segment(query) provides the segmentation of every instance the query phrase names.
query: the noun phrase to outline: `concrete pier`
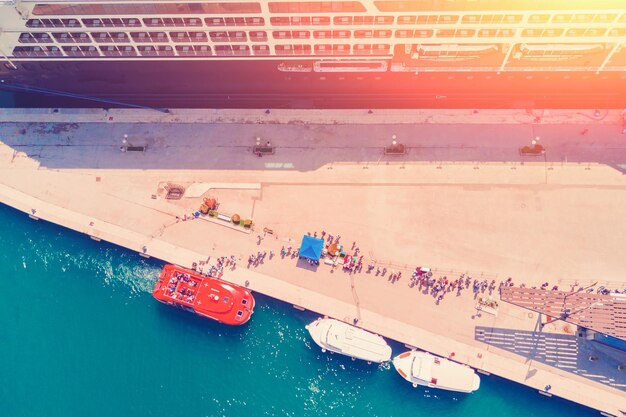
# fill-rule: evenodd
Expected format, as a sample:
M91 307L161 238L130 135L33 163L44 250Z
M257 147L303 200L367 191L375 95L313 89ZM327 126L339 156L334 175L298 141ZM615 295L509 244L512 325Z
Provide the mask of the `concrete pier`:
M352 111L171 110L168 114L138 110L7 109L0 111L0 201L38 219L46 220L164 261L202 268L218 257L235 255L238 267L224 272L224 279L297 306L349 322L382 335L523 384L542 393L561 397L615 416L626 416L626 372L617 368L625 360L580 337L571 325L560 322L548 324L534 313L501 302L495 314L476 308L480 297L499 300L497 292L450 291L439 303L428 291L407 285L415 266L430 266L436 275L456 279L461 274L498 283L512 277L514 284L539 285L545 281L564 290L593 283L622 290L626 284L623 244L626 239L626 136L622 134L621 110L607 111L446 110ZM350 253L353 241L363 256L363 272L350 274L323 264L315 268L295 258L280 256L281 246L298 247L303 234L323 231L338 235ZM218 198L219 212L255 221L252 232L209 218L191 219L206 195ZM547 151L537 156L520 156L519 149L537 138ZM277 255L256 267L247 267L248 255L271 250ZM257 137L273 146L275 153L259 157L252 152ZM166 200L167 187L174 185L187 189L180 200ZM392 138L406 147L402 155L385 155ZM364 272L369 262L388 271L384 276ZM395 284L388 279L392 271L403 275ZM122 149L127 145L144 148L141 153Z

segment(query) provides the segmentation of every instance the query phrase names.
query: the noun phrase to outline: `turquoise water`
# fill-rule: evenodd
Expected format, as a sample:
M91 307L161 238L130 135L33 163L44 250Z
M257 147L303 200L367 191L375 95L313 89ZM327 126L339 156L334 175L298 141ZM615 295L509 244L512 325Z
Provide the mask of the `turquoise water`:
M496 377L483 377L480 391L471 395L456 395L413 388L388 366L368 365L335 355L323 354L308 338L304 325L316 317L310 313L297 311L282 303L257 295L257 309L250 323L239 328L226 327L161 304L153 299L150 292L162 265L112 245L92 241L84 236L42 221L32 221L24 214L0 205L0 342L0 417L135 416L461 416L465 417L500 416L598 416L595 412L562 400L545 398L530 390ZM394 354L403 350L401 345L393 344Z

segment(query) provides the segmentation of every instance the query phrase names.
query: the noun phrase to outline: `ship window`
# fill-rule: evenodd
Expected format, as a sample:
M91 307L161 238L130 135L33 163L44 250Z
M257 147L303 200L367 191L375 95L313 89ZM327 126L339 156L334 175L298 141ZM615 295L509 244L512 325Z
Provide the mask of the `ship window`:
M193 17L191 18L183 18L183 24L186 26L202 26L202 20L199 18Z
M302 39L308 39L310 36L310 32L308 31L294 31L292 32L292 36L293 38Z
M82 21L85 26L90 27L99 27L103 26L101 20L99 19L83 19Z
M21 33L18 40L21 43L35 43L37 42L35 38L29 33Z
M312 17L311 20L311 24L314 25L329 25L330 23L330 17L324 16L318 16L316 17Z
M191 40L187 32L170 32L169 34L172 41L177 42L190 42Z
M354 54L359 55L371 55L372 50L371 49L371 45L367 44L355 44L354 47Z
M139 52L143 56L170 56L174 55L173 48L169 45L141 45L137 47Z
M131 37L134 41L139 43L144 42L168 42L167 34L164 32L131 32Z
M373 53L378 54L388 54L390 51L390 45L386 44L375 44L372 49Z
M260 56L269 55L269 46L267 45L253 45L252 48L254 55Z
M225 42L229 41L228 33L223 31L221 32L209 32L209 36L213 42Z
M436 37L454 37L455 33L455 30L451 29L441 29L436 31Z
M543 29L524 29L522 32L522 36L525 37L539 37L543 31Z
M208 56L212 55L212 51L209 45L197 45L193 47L196 54L196 55L201 56Z
M21 33L18 41L21 43L52 43L53 41L48 33L34 32L36 33Z
M158 56L158 54L155 46L151 45L141 45L137 47L139 52L142 56Z
M96 42L104 43L108 43L112 42L112 40L108 32L95 32L91 34L93 35L92 36Z
M123 26L130 27L141 27L141 23L139 19L133 18L125 18L121 19Z
M590 28L585 31L585 36L595 37L602 36L606 33L606 29L600 28Z
M547 14L534 14L529 17L528 22L529 23L545 23L548 21L550 16Z
M129 42L130 40L128 36L125 32L110 32L110 35L114 42L121 43Z
M596 14L594 18L594 22L607 23L614 22L612 21L616 18L616 14Z
M608 34L610 36L626 36L626 28L614 28L610 30Z
M272 34L275 39L287 39L291 38L291 32L287 31L274 31Z
M32 28L32 27L36 28L40 27L44 27L42 20L38 19L28 19L26 23L26 27L28 27Z
M334 44L332 49L333 55L349 55L350 53L350 45L344 44Z
M223 18L207 18L206 17L205 22L207 25L208 26L225 26L225 23Z
M334 24L339 25L348 25L352 24L352 17L350 16L336 16L338 17L334 17L333 22L334 20Z
M567 36L576 37L583 36L585 32L585 29L583 28L572 28L574 29L569 29L567 30L565 35Z
M340 30L335 30L334 32L333 30L332 37L335 38L350 38L350 31Z
M282 26L289 25L291 24L290 19L289 17L271 17L270 19L270 23L273 25L278 26Z
M391 37L392 32L389 30L358 30L356 31L355 32L355 38L387 38ZM412 36L412 31L407 31L411 33L411 37ZM410 36L403 36L406 37L410 37Z
M563 29L556 29L550 28L543 31L542 36L547 37L557 37L562 35L563 31Z
M230 41L237 42L243 42L247 41L247 37L245 32L241 31L229 31L228 34Z
M29 19L26 23L26 27L81 27L81 23L76 19Z
M503 23L513 24L514 23L519 23L522 21L523 17L523 15L504 15L503 18Z
M428 38L433 36L434 31L432 30L415 30L414 35L417 38Z
M260 17L246 17L245 19L246 25L251 26L263 26L265 21L264 22L264 18Z
M100 56L99 52L95 46L63 46L62 48L66 55L72 57L95 57Z
M315 2L269 2L269 10L273 13L319 13L348 12L365 12L366 10L364 6L358 1L319 1Z
M377 24L393 24L394 20L394 17L392 16L376 16L374 19L374 23Z
M63 43L89 43L91 40L87 33L81 32L71 32L69 33L63 32L61 33L54 33L52 34L58 42Z
M163 24L162 19L158 18L145 18L147 19L143 19L144 24L149 27L154 27L163 26Z
M570 22L575 23L587 23L592 21L595 15L591 14L575 14Z
M301 44L297 44L293 46L294 48L293 50L295 55L310 55L311 53L311 45ZM244 305L247 304L247 300L244 299L240 302Z
M41 51L41 47L21 46L16 46L13 50L13 55L16 57L25 57L36 56L35 53ZM38 49L35 51L34 47Z
M153 2L144 4L133 3L127 4L36 4L32 11L32 15L168 15L193 14L197 13L208 14L228 14L261 13L260 4L251 2L237 2L229 3L225 2L217 3L159 3Z
M620 17L619 22L624 23L626 23L626 13L624 14Z
M319 44L318 45L314 45L314 50L315 54L321 55L325 55L329 54L332 49L331 50L331 45Z
M439 17L438 22L438 23L445 24L452 24L457 22L458 20L458 16L454 15L443 15Z
M276 45L275 48L275 53L278 55L292 55L293 53L293 51L291 45Z
M436 24L438 21L438 17L437 15L433 15L427 16L426 15L416 16L416 24Z
M481 16L479 15L466 15L462 17L461 23L479 23L481 18Z
M216 45L215 48L215 54L219 56L231 56L233 55L233 51L231 45Z
M245 26L245 19L242 17L238 18L225 18L224 21L227 26Z
M179 46L181 45L179 45L175 47L175 48L179 56L195 56L195 52L192 46L188 45Z
M416 17L414 16L399 16L398 19L398 24L415 24L416 20Z
M459 29L461 30L456 30L455 35L457 37L470 37L474 36L475 32L475 30L471 29Z
M120 46L119 49L122 56L136 56L137 54L133 46L126 45L124 46Z
M557 14L553 16L552 21L554 23L566 23L570 21L572 17L572 15L568 14Z
M264 31L250 31L249 34L250 40L254 42L265 41L267 41L267 33Z
M409 38L413 37L413 30L396 30L395 35L396 38ZM355 36L356 38L356 33Z
M113 57L118 57L123 55L121 53L117 46L114 46L110 45L112 46L101 46L100 49L101 51L104 56Z
M374 24L374 16L354 16L353 19L353 24L356 25L369 25Z
M332 31L314 31L313 34L314 38L322 39L331 38L332 36Z
M48 52L48 56L63 56L63 55L59 47L55 46L48 46L47 48Z
M306 17L302 16L304 17L291 17L290 22L291 20L291 25L310 25L311 23L311 17ZM328 18L329 20L329 24L330 22L330 18Z
M515 31L515 29L482 29L478 31L478 37L510 37L514 35Z

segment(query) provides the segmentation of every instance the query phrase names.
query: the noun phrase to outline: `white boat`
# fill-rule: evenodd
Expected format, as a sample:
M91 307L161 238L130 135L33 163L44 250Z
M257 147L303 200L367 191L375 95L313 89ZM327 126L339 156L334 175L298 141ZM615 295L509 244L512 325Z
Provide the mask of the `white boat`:
M358 359L379 363L391 360L392 349L382 337L340 321L329 318L321 318L306 326L306 327L314 341L321 347L323 352L327 350L338 353Z
M400 354L393 359L393 363L396 369L404 379L412 383L415 388L419 385L452 391L469 393L478 390L480 383L480 379L473 369L464 365L420 351L413 350Z

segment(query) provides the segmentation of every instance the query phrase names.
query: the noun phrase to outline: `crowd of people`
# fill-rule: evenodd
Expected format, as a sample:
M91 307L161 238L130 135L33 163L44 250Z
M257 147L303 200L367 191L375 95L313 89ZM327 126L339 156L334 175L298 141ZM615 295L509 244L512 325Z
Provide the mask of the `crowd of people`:
M450 278L446 275L435 277L431 269L423 267L416 267L407 283L410 288L415 287L423 293L431 295L439 304L447 294L454 294L458 296L467 291L472 293L475 299L479 294L487 293L491 295L498 289L515 285L511 277L498 282L494 279L477 279L466 273L461 274L454 278ZM341 236L323 231L319 233L315 232L306 234L324 240L324 255L336 260L335 255L328 252L332 244L336 244L345 255L350 257L350 262L346 262L343 266L343 270L350 274L363 272L363 259L356 241L353 242L349 250L340 245ZM378 277L386 277L388 282L397 283L403 276L403 271L388 270L386 266L377 265L373 259L367 266L365 273ZM216 263L207 272L209 276L221 277L225 267L236 268L236 256L218 258ZM257 267L265 263L266 258L273 259L275 254L272 250L263 250L249 255L247 264L248 268ZM282 245L280 252L280 259L303 259L299 254L299 249L288 245ZM533 286L529 288L555 291L559 291L559 286L546 282L539 286ZM596 291L601 294L620 293L620 290L610 290L602 286L595 289L586 292ZM261 245L264 237L257 235L257 245ZM319 261L308 260L311 265L319 265ZM577 289L573 284L571 291L582 291L582 287ZM337 268L337 262L332 262L330 268ZM527 284L521 283L520 287L525 288Z
M167 290L167 294L177 300L192 303L195 301L196 292L193 288L198 285L197 281L191 278L189 274L179 272L175 272L169 280Z

